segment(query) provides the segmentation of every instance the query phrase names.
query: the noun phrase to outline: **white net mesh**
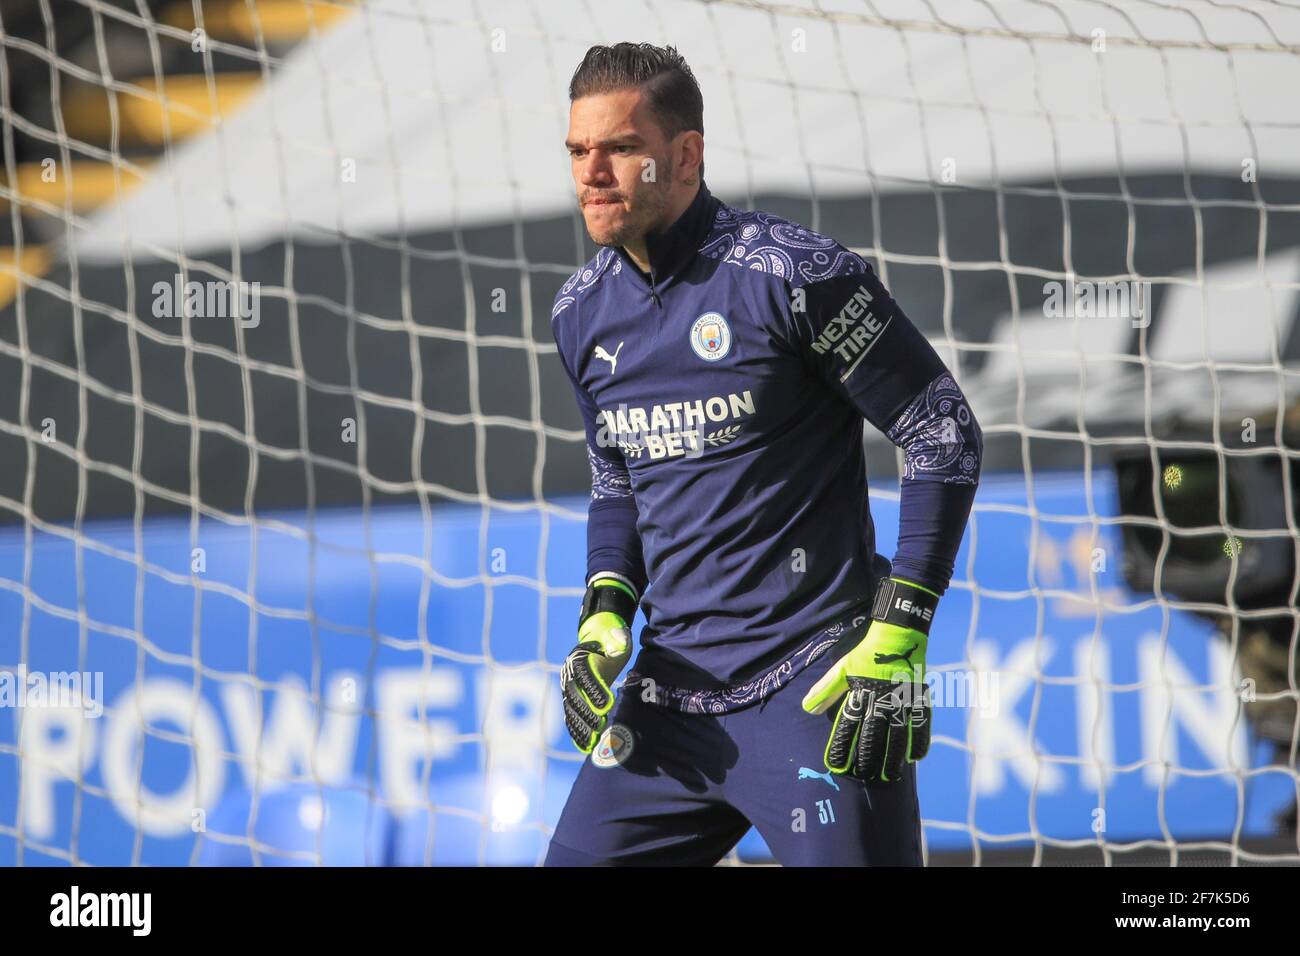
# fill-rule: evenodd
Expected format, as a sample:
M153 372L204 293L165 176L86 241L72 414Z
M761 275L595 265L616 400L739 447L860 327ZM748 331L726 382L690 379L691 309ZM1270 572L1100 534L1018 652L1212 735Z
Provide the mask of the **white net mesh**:
M1281 4L793 2L493 3L121 2L0 3L0 81L7 217L0 269L0 414L0 853L0 863L537 863L580 762L559 722L556 669L571 644L584 567L586 466L580 423L546 323L554 290L593 253L575 207L563 146L569 77L588 45L630 39L675 44L704 88L709 188L727 202L785 215L860 251L956 373L986 433L985 478L932 643L937 738L922 768L921 801L929 862L1295 862L1297 777L1294 408L1300 381L1300 10ZM868 433L873 509L887 553L897 532L897 449ZM761 863L765 848L751 833L730 860Z

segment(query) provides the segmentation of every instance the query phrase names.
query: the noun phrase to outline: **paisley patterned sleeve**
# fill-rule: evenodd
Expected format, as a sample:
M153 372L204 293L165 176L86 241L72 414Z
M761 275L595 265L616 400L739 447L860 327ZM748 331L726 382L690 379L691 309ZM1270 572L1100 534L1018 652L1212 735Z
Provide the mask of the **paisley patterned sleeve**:
M597 454L588 443L587 454L591 470L591 496L594 500L632 497L630 475L625 464L620 461L611 461Z
M982 436L973 412L952 375L923 334L914 326L866 261L836 245L834 255L825 253L816 261L825 265L819 270L802 270L786 288L792 298L779 308L788 347L800 355L806 368L904 451L905 464L901 482L899 537L891 572L942 594L948 586L978 484L982 454Z
M587 453L591 467L592 488L588 511L587 535L588 551L587 583L598 576L613 576L625 582L639 598L645 592L648 582L642 546L637 526L638 512L627 467L621 460L612 461L599 455L588 444Z
M979 479L982 454L982 435L965 397L951 375L946 372L936 377L909 402L885 434L905 452L900 497L900 520L898 545L892 564L892 574L922 584L942 595L950 580Z
M905 451L903 480L925 480L974 485L978 483L982 452L982 436L965 397L951 375L945 372L934 379L910 402L886 432L888 438Z
M578 309L576 301L569 294L579 272L560 290L553 307L552 320L560 362L572 386L576 403L583 421L586 440L586 452L591 471L591 494L588 506L587 537L587 582L599 575L611 575L627 583L639 597L647 589L648 581L637 523L638 513L627 468L620 450L615 447L601 447L599 412L591 396L578 380L571 365L573 353L572 329L562 326L565 320L572 322Z

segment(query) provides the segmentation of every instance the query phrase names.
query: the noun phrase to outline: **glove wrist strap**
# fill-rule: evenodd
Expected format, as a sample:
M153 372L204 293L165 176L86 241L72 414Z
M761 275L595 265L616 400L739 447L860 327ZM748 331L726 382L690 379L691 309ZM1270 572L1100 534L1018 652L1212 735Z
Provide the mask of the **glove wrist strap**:
M894 578L886 577L879 581L871 613L872 618L881 622L918 631L928 636L938 598L929 591Z
M597 581L586 589L580 612L579 627L594 614L607 611L617 614L625 624L630 624L635 615L637 602L623 585L611 580L607 583Z

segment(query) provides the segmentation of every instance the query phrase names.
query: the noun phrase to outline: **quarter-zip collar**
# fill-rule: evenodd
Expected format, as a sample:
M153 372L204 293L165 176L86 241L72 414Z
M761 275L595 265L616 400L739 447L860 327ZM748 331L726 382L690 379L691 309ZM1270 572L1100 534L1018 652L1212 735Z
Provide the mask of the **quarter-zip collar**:
M671 282L674 277L698 249L716 218L717 203L702 178L699 188L691 203L667 229L645 235L650 269L649 290L657 302L658 293ZM631 271L642 282L646 281L636 264L621 245L616 250Z

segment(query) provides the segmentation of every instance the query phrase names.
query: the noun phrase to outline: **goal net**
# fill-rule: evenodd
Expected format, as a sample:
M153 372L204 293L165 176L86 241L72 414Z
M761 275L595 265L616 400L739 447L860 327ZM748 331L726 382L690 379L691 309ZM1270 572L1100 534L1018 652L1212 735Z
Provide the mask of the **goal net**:
M539 862L581 762L562 727L557 680L582 593L589 475L580 420L548 326L554 292L595 253L578 214L565 149L568 80L589 45L631 39L676 45L704 89L709 188L728 204L773 212L835 238L864 256L957 376L985 432L984 480L929 647L936 736L919 778L928 863L1298 863L1296 451L1300 441L1300 11L1283 3L925 2L906 0L645 0L620 5L291 0L43 0L0 5L0 229L0 865L529 864ZM872 508L887 557L898 533L899 450L865 428ZM728 860L768 862L761 834L751 831Z

